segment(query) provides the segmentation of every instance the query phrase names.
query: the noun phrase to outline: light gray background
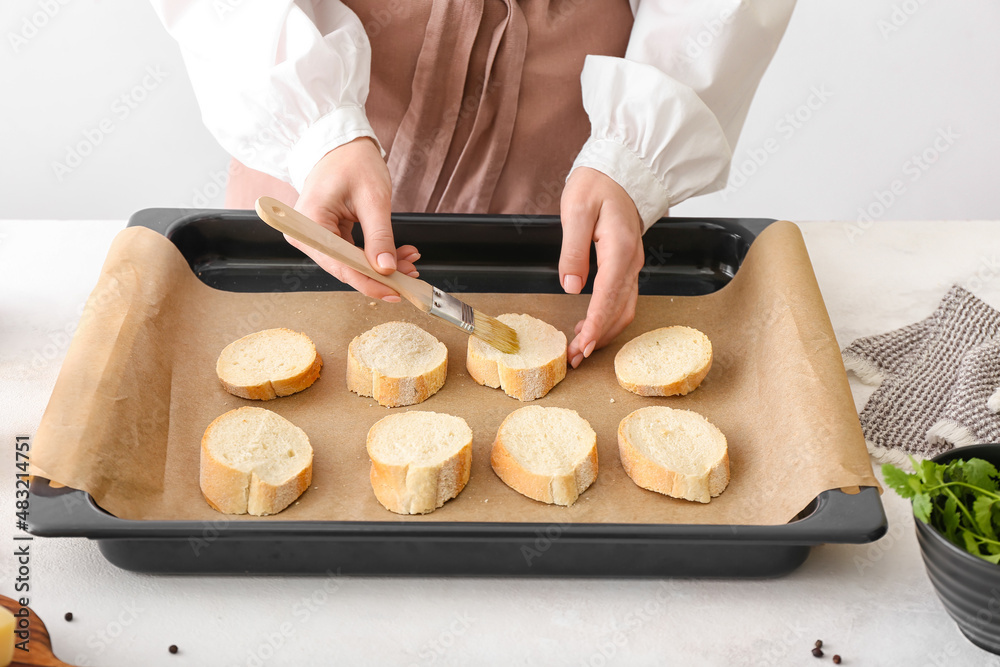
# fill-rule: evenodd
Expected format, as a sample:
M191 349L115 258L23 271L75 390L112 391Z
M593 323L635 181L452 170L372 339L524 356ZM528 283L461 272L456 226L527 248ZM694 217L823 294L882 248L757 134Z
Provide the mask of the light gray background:
M1000 195L992 177L1000 138L995 126L1000 115L1000 42L996 38L1000 6L995 0L969 0L958 4L935 0L800 0L785 38L761 86L736 152L729 188L722 192L698 198L674 208L673 215L746 216L857 221L866 209L871 219L997 219ZM154 206L220 206L227 157L200 123L199 112L177 49L146 2L126 0L3 0L0 17L0 191L4 196L4 219L123 219L137 209ZM81 142L96 144L70 173L57 174L54 165ZM923 171L910 160L924 152L935 160ZM138 91L149 68L161 73L162 81L146 77L147 89ZM124 117L122 95L138 100ZM100 133L102 119L114 130ZM795 126L785 116L798 113Z

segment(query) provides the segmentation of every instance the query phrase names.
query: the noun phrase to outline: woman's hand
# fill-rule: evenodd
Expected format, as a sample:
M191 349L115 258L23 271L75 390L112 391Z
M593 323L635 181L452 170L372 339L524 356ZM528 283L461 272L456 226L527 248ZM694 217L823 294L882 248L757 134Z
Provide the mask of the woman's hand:
M388 169L375 143L367 137L354 140L327 153L310 171L295 207L300 212L352 243L351 231L356 221L361 224L364 234L364 251L371 266L384 276L395 270L417 277L414 262L421 256L413 245L395 248L391 224L391 184ZM310 257L324 270L368 296L389 301L401 300L396 292L353 270L317 251L286 236L288 242Z
M587 316L575 326L576 337L568 345L567 357L574 369L597 348L606 345L634 319L638 290L638 275L645 263L642 241L643 224L634 202L623 188L607 175L591 168L579 167L572 172L564 189L560 205L563 234L559 271L561 284L567 293L579 294L589 274L590 243L595 242L598 268Z

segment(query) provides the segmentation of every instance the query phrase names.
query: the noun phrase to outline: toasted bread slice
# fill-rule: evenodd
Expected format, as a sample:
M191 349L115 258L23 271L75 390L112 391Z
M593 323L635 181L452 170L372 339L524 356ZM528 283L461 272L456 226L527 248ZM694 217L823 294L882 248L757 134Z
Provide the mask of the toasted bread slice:
M587 421L573 410L553 407L528 406L514 411L501 423L491 454L491 465L498 476L511 488L528 497L546 503L567 506L572 505L597 477L598 465L596 434Z
M729 463L727 441L723 433L700 414L687 410L673 409L663 406L650 406L634 411L621 421L618 430L619 453L624 469L638 486L672 497L706 503L723 492L729 483Z
M349 345L347 365L347 385L350 390L362 396L373 397L381 406L398 407L421 403L438 391L445 382L447 370L447 347L433 336L419 327L409 323L394 321L379 325L354 338Z
M311 483L313 450L304 431L277 414L264 408L243 407L225 413L214 420L206 430L202 440L200 462L200 486L205 498L214 509L227 514L250 514L260 516L274 514L284 509L299 497Z
M245 399L268 400L297 393L309 387L318 379L323 362L312 341L307 335L284 328L276 328L253 333L236 340L225 347L219 357L216 368L217 374L225 389L230 393Z
M367 449L371 462L370 479L376 498L387 509L398 514L426 514L440 507L448 500L457 496L469 480L471 469L473 434L465 420L452 415L423 411L410 411L385 417L373 425L367 436Z
M516 331L520 350L513 354L504 353L475 337L469 337L467 353L467 368L472 378L480 384L494 388L501 388L508 395L522 401L530 401L544 396L566 376L566 336L548 323L525 314L503 314L496 318Z
M615 358L615 371L619 384L627 390L642 396L666 396L687 394L697 388L709 372L712 362L712 346L707 336L696 329L682 326L671 326L647 332L631 340L621 348Z

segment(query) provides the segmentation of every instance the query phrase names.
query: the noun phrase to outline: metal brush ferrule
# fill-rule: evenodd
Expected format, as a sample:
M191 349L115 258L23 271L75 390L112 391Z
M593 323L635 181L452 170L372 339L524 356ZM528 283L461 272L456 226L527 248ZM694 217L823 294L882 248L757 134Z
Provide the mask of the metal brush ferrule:
M434 287L433 292L430 313L461 328L471 334L475 331L474 309L456 298Z

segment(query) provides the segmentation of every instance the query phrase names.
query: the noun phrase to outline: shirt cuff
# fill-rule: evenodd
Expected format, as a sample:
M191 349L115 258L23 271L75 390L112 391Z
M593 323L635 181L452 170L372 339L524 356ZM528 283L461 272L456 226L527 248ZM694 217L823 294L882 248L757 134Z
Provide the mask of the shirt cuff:
M301 193L308 174L326 153L342 145L361 137L370 137L376 144L384 158L385 154L368 120L363 107L357 106L343 106L321 117L308 128L290 150L287 159L287 166L292 186Z
M652 66L619 58L587 55L581 77L584 107L591 121L591 136L573 165L591 167L611 177L627 191L638 209L646 229L674 206L692 196L718 190L726 185L732 152L724 132L715 115L691 88Z
M637 155L624 145L616 141L591 137L587 140L575 161L570 172L579 167L586 167L594 169L608 176L621 186L629 195L635 204L642 220L644 231L666 214L671 205L671 194Z

